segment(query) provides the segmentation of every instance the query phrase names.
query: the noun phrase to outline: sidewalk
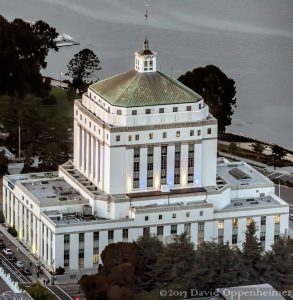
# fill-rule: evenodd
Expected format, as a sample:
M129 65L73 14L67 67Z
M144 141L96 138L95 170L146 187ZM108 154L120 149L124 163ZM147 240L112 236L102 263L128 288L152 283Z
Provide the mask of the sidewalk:
M36 259L29 251L12 236L9 234L5 226L4 227L2 223L2 226L0 226L0 231L13 245L19 249L17 250L21 252L36 266L42 265L41 264L41 262ZM42 267L44 274L40 274L40 275L38 278L36 274L34 274L30 275L30 278L34 278L34 281L38 281L43 284L43 280L47 280L46 281L51 278L51 274L44 268Z

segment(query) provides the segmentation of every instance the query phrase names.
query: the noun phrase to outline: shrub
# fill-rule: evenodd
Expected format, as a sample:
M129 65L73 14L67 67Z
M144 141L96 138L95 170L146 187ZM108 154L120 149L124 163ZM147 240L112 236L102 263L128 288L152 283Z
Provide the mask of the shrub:
M0 212L0 222L1 224L5 223L5 218L3 213L1 209Z
M12 236L17 237L17 231L13 225L13 227L9 226L8 229L8 231Z
M58 275L63 275L65 271L66 270L62 267L60 265L57 269L56 267L55 274Z

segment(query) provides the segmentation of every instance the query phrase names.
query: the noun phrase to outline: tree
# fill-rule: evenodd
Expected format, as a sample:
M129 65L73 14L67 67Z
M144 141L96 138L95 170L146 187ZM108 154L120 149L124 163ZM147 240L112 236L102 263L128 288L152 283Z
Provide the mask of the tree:
M231 154L233 154L237 152L238 148L237 144L235 142L231 142L229 145L229 148L228 149Z
M185 286L185 279L191 267L194 263L194 246L189 240L185 233L175 237L173 242L164 246L163 250L160 256L157 261L155 268L155 277L158 285L163 285L176 284L179 288Z
M258 159L260 154L261 155L265 149L265 147L262 143L256 142L252 144L252 147L253 151L257 153L258 155Z
M266 278L269 283L279 290L287 288L292 288L293 278L293 245L288 237L280 236L274 243L270 251L266 253L265 260L266 264L269 266L269 270L267 273Z
M82 50L78 53L74 55L73 59L71 59L67 66L68 72L64 75L72 77L71 87L74 91L79 90L79 94L81 94L85 91L87 87L92 81L95 72L101 69L100 65L100 61L99 59L92 50L86 48Z
M136 242L139 248L139 252L143 259L143 273L141 279L141 286L146 290L150 290L154 287L156 282L154 274L154 269L157 262L159 258L162 254L163 248L163 244L156 236L144 235L145 236L140 236Z
M36 282L34 283L33 283L28 287L26 289L27 292L31 295L33 299L38 300L54 300L56 299L54 295L46 288L41 285L40 283Z
M277 163L285 156L286 156L287 152L285 149L275 144L271 147L272 153L272 159L274 167L276 168Z
M7 174L8 170L8 160L5 155L4 152L0 152L0 176L2 176L6 174Z
M245 241L243 244L243 248L242 253L245 266L249 274L249 280L253 283L259 282L264 282L264 274L266 271L266 267L264 263L263 256L263 248L262 244L256 236L257 227L256 229L256 223L252 220L247 227L245 234Z
M55 29L51 27L46 23L42 21L38 21L33 24L26 22L21 19L16 19L9 23L4 17L0 16L0 63L1 67L0 78L0 94L17 95L18 98L23 99L28 93L39 96L44 96L48 94L49 87L48 82L44 81L40 71L46 67L46 57L50 49L57 51L58 49L54 40L58 35Z
M229 78L217 67L213 65L209 65L205 67L200 67L188 72L185 74L180 76L178 80L202 96L204 100L209 106L210 111L213 116L218 120L218 131L221 133L225 132L226 126L229 126L231 123L233 113L236 106L236 99L235 97L236 93L235 82L233 79Z
M195 288L198 290L214 290L215 288L231 286L243 285L248 282L248 274L245 269L241 253L239 249L232 249L228 243L224 244L219 244L215 242L205 242L199 245L195 251L195 263L191 268L187 282L188 282L188 289Z

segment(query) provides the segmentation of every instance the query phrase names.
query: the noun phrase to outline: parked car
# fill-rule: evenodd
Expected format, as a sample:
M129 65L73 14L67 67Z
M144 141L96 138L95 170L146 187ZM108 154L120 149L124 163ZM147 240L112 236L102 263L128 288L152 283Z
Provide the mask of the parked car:
M2 250L6 248L6 245L2 242L0 242L0 250Z
M6 248L4 250L3 248L3 253L8 256L13 254L11 250L12 249Z
M27 276L31 275L31 271L30 273L29 269L23 269L22 272L25 276Z
M289 218L292 222L293 220L293 214L289 214Z
M20 261L18 260L14 262L14 263L17 268L24 268L24 264Z

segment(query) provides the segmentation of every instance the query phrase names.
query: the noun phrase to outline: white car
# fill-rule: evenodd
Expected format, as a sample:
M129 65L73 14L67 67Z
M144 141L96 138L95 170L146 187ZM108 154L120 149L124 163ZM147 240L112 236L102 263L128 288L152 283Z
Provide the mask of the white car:
M293 214L289 214L289 218L292 222L293 220Z
M17 268L24 268L24 265L21 261L17 261L14 263Z
M4 250L3 248L3 253L6 255L12 255L13 254L11 250L12 249L6 248Z

